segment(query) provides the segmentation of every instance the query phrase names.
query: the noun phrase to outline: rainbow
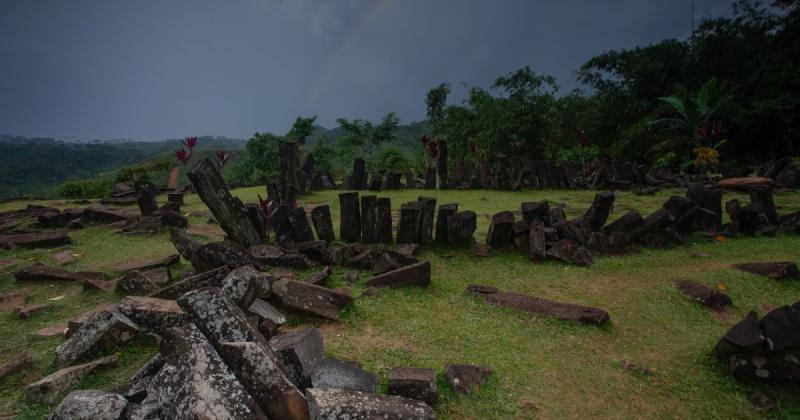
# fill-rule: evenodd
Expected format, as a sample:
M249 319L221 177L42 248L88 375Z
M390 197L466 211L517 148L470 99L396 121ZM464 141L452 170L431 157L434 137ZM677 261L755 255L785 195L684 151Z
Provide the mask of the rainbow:
M371 20L378 12L382 8L387 4L387 0L373 0L367 12L355 26L343 37L341 42L333 50L329 55L318 76L312 84L312 88L307 96L305 100L305 108L308 109L317 101L333 72L345 54L352 46L355 42L358 36Z

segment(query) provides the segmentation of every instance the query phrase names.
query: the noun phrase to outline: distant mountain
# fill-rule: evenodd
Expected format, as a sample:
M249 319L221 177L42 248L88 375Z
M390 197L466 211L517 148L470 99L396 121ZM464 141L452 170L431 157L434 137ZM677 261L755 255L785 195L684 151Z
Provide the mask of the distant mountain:
M110 171L115 171L123 166L137 164L156 157L170 155L181 146L180 140L174 139L152 142L143 142L119 140L82 142L67 142L46 138L29 138L0 135L0 198L28 195L33 196L52 196L62 182L72 180L93 178ZM240 151L245 148L246 140L221 137L202 137L199 142L198 151L209 151L221 149L232 151Z

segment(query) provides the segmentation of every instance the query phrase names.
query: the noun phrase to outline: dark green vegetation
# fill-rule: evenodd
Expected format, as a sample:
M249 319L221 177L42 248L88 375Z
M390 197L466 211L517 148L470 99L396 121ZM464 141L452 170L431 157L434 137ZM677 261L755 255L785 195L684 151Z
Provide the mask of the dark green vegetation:
M734 270L731 264L750 261L797 260L800 237L780 235L776 238L739 238L719 241L694 238L688 245L666 250L645 250L628 256L596 258L591 268L580 268L552 262L532 263L523 255L495 253L485 259L472 257L467 249L427 248L419 256L432 261L432 284L426 289L386 290L378 297L358 297L338 323L293 318L290 326L315 325L323 331L327 355L360 362L364 368L379 374L384 381L389 368L402 365L432 368L438 372L441 401L436 410L441 418L509 419L514 418L758 418L764 416L749 400L752 391L761 391L777 401L778 407L771 415L780 418L800 417L800 388L784 384L780 386L734 381L710 353L718 338L751 309L762 315L771 309L800 300L800 284L795 280L780 282ZM22 322L9 313L0 314L0 364L25 347L35 351L36 367L0 382L0 416L19 412L21 418L45 418L52 408L25 404L22 387L52 370L53 350L63 339L35 337L34 332L41 327L57 325L99 303L117 300L119 296L83 290L78 284L15 283L9 268L0 273L0 292L20 290L31 303L50 303L49 310ZM0 258L17 258L20 266L35 261L55 265L52 254L66 249L78 255L68 269L109 271L122 261L163 256L175 252L165 231L150 237L123 236L103 227L95 226L73 233L74 245L48 250L0 251ZM569 217L580 215L591 203L593 191L399 191L380 194L392 198L395 218L399 204L423 195L437 197L439 203L459 202L460 208L478 212L477 240L484 240L491 214L500 210L518 209L520 202L544 199L566 203ZM464 292L469 283L480 283L551 299L582 303L608 310L612 322L604 328L576 325L488 305ZM110 389L126 381L158 348L153 340L141 339L120 349L120 366L93 374L78 387ZM441 377L446 361L489 365L495 372L485 386L469 396L457 396ZM717 314L682 296L671 282L679 276L724 290L735 303L727 312ZM670 194L684 194L677 190L646 196L618 192L612 220L632 207L646 214L658 208ZM302 205L330 203L334 222L338 222L339 206L336 190L303 196ZM800 194L777 192L775 198L781 214L800 210ZM264 188L241 188L232 192L244 201L253 203ZM205 218L192 217L190 227L205 229L212 237L218 226L205 224ZM195 195L187 195L184 212L205 208ZM335 268L332 285L350 287L340 279L350 269ZM364 289L365 272L351 291L357 297ZM23 207L27 202L0 204L0 210ZM171 268L176 277L188 264ZM631 364L646 368L647 372L629 368ZM728 193L724 199L746 197ZM49 202L66 208L71 203ZM708 256L690 256L704 251Z

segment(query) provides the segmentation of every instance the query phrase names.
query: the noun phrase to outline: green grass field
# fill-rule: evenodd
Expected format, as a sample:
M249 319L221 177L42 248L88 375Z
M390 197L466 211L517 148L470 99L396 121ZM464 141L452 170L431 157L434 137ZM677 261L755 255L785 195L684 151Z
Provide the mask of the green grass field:
M734 270L730 265L739 262L800 259L800 237L780 235L775 238L738 238L715 242L696 237L688 245L666 250L643 250L630 256L597 258L589 269L551 262L531 263L524 255L495 253L488 259L473 258L467 249L425 248L418 257L432 260L432 285L426 289L385 290L380 297L359 297L337 323L294 318L289 326L314 325L323 331L327 355L358 362L385 380L388 369L397 366L415 366L435 369L439 375L440 402L436 408L440 418L508 419L517 418L754 418L765 416L749 400L751 392L760 391L775 400L779 407L768 415L781 418L800 418L800 387L734 381L709 353L720 336L751 309L762 315L773 308L800 300L800 281L779 282ZM33 333L40 328L60 324L100 303L119 300L120 296L82 289L79 284L15 283L12 266L0 272L0 292L22 291L30 303L50 303L48 311L23 321L8 313L0 313L0 364L26 348L35 351L36 367L0 381L0 417L45 418L53 408L25 403L24 386L52 371L53 351L63 338L37 338ZM175 252L165 231L151 237L121 236L99 225L73 232L73 245L48 250L0 251L0 259L16 258L22 265L34 260L56 265L50 256L65 249L79 255L68 269L109 271L121 261L161 256ZM491 214L503 210L518 210L521 202L544 199L567 204L568 217L579 215L591 204L593 191L536 191L514 192L472 191L403 191L378 194L392 198L394 208L421 195L437 197L438 204L458 202L461 210L473 210L479 214L476 239L484 241ZM612 322L603 328L581 326L488 305L464 292L470 283L488 284L505 290L600 307L608 311ZM110 389L125 382L157 349L154 339L143 336L126 347L113 350L121 355L119 367L94 373L77 387ZM443 379L443 366L449 362L487 365L495 371L486 385L473 394L458 397ZM734 301L733 308L719 315L683 297L671 282L679 276L724 289ZM678 190L643 197L618 192L613 218L635 208L645 215L659 207L670 194L684 195ZM330 203L335 222L339 212L337 191L310 194L302 204ZM779 215L800 209L800 193L776 193ZM245 202L255 201L261 187L233 191ZM184 211L205 209L196 196L187 196ZM646 367L651 373L632 372L623 368L627 362ZM333 285L343 286L339 276L350 270L336 267ZM351 292L360 296L366 272ZM0 210L23 207L26 203L0 204ZM206 225L203 217L191 217L193 224ZM690 256L691 251L704 251L708 257ZM188 264L172 268L177 277ZM53 202L63 208L69 203Z

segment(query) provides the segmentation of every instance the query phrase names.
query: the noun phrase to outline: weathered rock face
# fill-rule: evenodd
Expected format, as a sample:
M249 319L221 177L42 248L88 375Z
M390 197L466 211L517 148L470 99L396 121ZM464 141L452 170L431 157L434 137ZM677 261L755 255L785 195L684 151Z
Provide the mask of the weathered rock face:
M322 240L318 240L314 241L310 241L301 243L298 246L298 252L304 255L310 259L314 261L323 261L328 253L328 243Z
M287 215L287 220L292 229L293 239L297 242L305 242L314 240L312 229L305 211L303 207L298 207L289 211Z
M332 273L332 268L329 266L325 266L323 269L313 274L305 281L308 283L323 287L327 286L327 281Z
M376 287L384 287L393 288L411 286L427 287L430 283L430 261L423 261L417 263L399 268L370 278L366 283L367 286Z
M204 287L222 287L224 278L229 274L230 270L227 266L223 266L216 269L188 277L178 282L151 295L151 297L166 299L176 299L187 292Z
M158 372L159 372L166 362L166 358L160 353L156 353L131 379L126 385L122 386L119 391L126 399L129 403L140 403L146 398L153 379Z
M26 396L26 400L30 402L48 405L52 405L56 402L58 397L67 391L70 387L95 370L102 367L115 366L118 360L115 355L110 355L84 364L68 367L57 371L27 386L25 390Z
M178 305L184 310L192 321L198 328L215 346L227 342L246 342L253 341L265 343L264 338L248 321L245 313L233 302L224 295L220 289L212 287L206 287L188 292L177 300Z
M269 344L278 356L286 370L289 377L299 389L305 389L311 387L311 376L318 363L324 359L323 336L317 328L307 328L283 333L271 338Z
M391 204L391 199L387 197L379 197L377 203L377 232L378 236L377 239L379 243L390 245L394 242L393 237L392 217Z
M327 242L333 242L336 240L330 212L330 208L327 204L314 207L311 211L311 218L318 238Z
M719 310L732 304L730 297L719 291L693 281L682 279L676 279L674 282L676 286L682 293L690 298L695 300L706 306Z
M270 304L263 300L256 298L248 309L249 313L257 315L261 320L259 323L259 330L265 338L270 338L275 335L279 328L287 322L286 317Z
M438 399L438 391L436 383L436 376L435 371L428 369L408 367L398 367L390 370L388 376L388 394L419 400L431 405L435 404Z
M100 311L87 320L80 328L63 343L55 349L56 357L56 367L62 368L72 365L80 359L104 350L121 345L133 338L139 328L125 316L117 312L111 311Z
M735 264L734 267L740 270L755 274L756 274L779 280L800 277L800 273L796 264L790 261L784 262L768 262Z
M418 234L418 243L424 244L433 242L433 232L435 212L437 200L432 197L427 197L419 196L418 201L422 207L422 212Z
M553 244L549 250L547 250L546 255L561 261L581 266L587 266L591 265L593 258L591 252L585 248L580 246L578 243L571 239L561 239Z
M303 283L287 279L281 279L273 284L272 290L273 294L281 305L287 308L304 314L322 317L333 320L338 320L340 310L353 302L353 298L348 294L315 285Z
M304 420L309 418L307 403L304 396L290 380L284 375L283 368L272 352L267 347L260 343L250 342L220 343L220 352L221 356L266 415L270 418Z
M188 316L184 312L178 305L176 301L154 298L131 296L127 296L119 305L119 312L135 322L139 325L161 334L165 332L167 328L183 326L189 322Z
M313 388L331 388L344 389L368 392L375 392L378 382L378 376L362 369L356 365L332 358L326 358L318 361L311 376L311 381Z
M258 271L253 266L248 265L236 269L230 272L223 280L222 293L243 309L249 308L255 299L259 297L268 297L270 290L269 276L265 273Z
M142 296L154 293L160 289L160 287L148 278L148 277L138 270L134 270L127 273L117 281L116 289L123 294L130 295Z
M445 366L445 376L448 381L458 393L465 395L477 390L480 386L488 377L493 371L489 368L475 365L461 364L450 364Z
M550 211L549 202L546 200L536 202L523 202L521 205L523 219L529 223L533 223L534 220L538 219L546 225L550 225Z
M116 393L96 390L76 390L67 395L56 408L48 419L53 420L117 420L122 418L128 403L124 397Z
M431 407L424 403L416 400L395 396L382 395L364 392L340 389L319 389L314 388L306 390L309 401L309 411L312 419L347 419L356 420L389 419L397 420L404 419L419 419L424 420L436 418L435 413Z
M784 306L771 311L759 321L755 312L750 312L747 317L730 329L720 340L714 348L714 354L729 365L730 371L734 377L767 380L787 380L796 381L800 380L800 300L790 306Z
M372 195L361 197L360 208L362 243L367 244L375 244L378 240L378 229L377 220L378 216L377 207L377 197Z
M610 320L609 314L602 309L575 304L553 301L523 294L502 292L492 287L476 285L470 285L468 291L482 298L489 303L530 312L559 319L576 322L581 324L600 325Z
M105 280L105 274L97 272L74 272L59 268L40 265L32 265L17 270L14 275L17 281L73 281L82 282L88 279L99 280Z
M165 356L166 362L150 383L146 398L140 404L128 409L127 415L129 419L174 419L185 420L205 418L256 419L266 418L250 395L223 361L212 345L194 325L190 324L184 328L170 328L161 343L161 353Z
M486 244L495 249L501 250L506 248L511 244L513 235L513 227L515 216L509 211L504 211L496 214L492 217Z

